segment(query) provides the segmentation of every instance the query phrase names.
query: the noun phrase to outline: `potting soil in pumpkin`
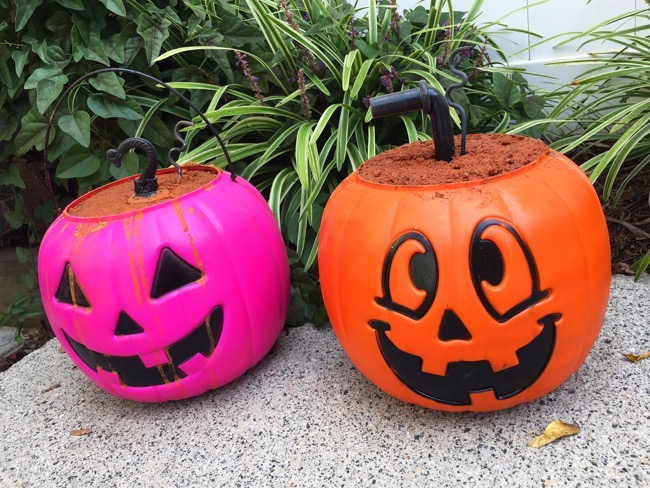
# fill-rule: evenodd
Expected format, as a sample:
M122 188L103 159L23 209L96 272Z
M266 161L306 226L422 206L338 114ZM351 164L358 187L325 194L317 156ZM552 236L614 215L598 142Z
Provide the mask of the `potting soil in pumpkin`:
M359 169L361 179L374 183L392 185L429 185L480 180L499 175L522 167L538 159L549 152L549 148L541 141L527 137L502 134L474 134L467 136L466 154L460 156L460 136L455 136L456 152L451 162L435 160L434 155L433 141L415 142L381 153L362 164Z
M208 184L215 179L218 173L198 166L197 168L183 168L182 175L180 181L175 170L157 173L157 177L159 188L159 194L149 198L133 199L134 194L133 179L127 179L120 183L106 186L90 196L90 197L67 209L69 214L81 217L99 217L118 214L135 210L139 210L159 203L179 197Z

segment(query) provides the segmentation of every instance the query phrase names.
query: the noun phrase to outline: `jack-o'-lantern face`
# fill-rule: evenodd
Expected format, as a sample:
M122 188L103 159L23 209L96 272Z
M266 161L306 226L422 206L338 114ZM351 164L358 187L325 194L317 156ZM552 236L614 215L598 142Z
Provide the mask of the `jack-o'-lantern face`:
M608 299L610 280L609 240L601 205L588 179L572 161L551 151L518 170L481 180L430 185L397 185L372 182L355 172L336 188L325 208L320 229L318 267L324 302L333 328L342 347L358 370L380 389L401 400L437 410L454 411L487 411L508 408L533 400L557 388L579 368L591 350L603 322Z
M476 227L471 239L468 268L474 290L485 311L489 325L466 323L463 319L463 304L459 303L443 307L442 316L437 319L437 344L443 343L449 348L485 350L479 332L493 336L502 336L501 348L511 347L516 357L516 364L496 370L488 358L447 362L443 375L423 371L423 357L435 362L435 350L445 351L436 347L436 336L422 342L422 352L402 350L389 336L389 331L404 327L413 327L428 314L435 301L440 282L462 279L458 276L445 280L445 272L430 240L417 230L399 236L389 248L382 270L382 296L375 299L378 304L397 315L394 322L371 319L368 325L375 330L379 349L384 359L402 383L421 396L448 405L472 405L471 394L492 390L496 399L501 400L517 395L534 383L544 370L553 353L556 333L556 323L561 317L561 313L549 313L535 318L539 328L537 335L531 340L524 343L517 339L517 327L530 320L530 312L522 318L517 318L550 295L550 290L540 290L537 266L528 246L512 225L500 219L486 219ZM392 289L393 275L406 271L398 269L398 261L403 265L408 264L407 275L418 298L404 296L404 290L394 290L412 303L407 305L396 300ZM396 259L409 244L416 244L416 252ZM411 320L399 320L400 315Z
M222 306L216 305L206 318L178 341L152 353L163 359L156 364L147 366L139 355L112 355L92 350L73 338L62 327L62 333L72 349L85 364L96 373L100 370L106 373L117 375L121 384L130 387L145 387L169 384L181 380L193 372L186 367L192 358L206 362L215 350L221 335L224 319ZM169 248L164 248L161 252L150 294L150 298L155 301L175 291L180 291L186 286L199 281L203 276L202 272L185 261ZM61 303L90 310L92 307L75 275L70 263L67 263L55 299ZM138 323L126 312L122 310L115 324L114 337L130 336L130 340L152 332Z
M115 187L132 186L132 177L109 184L81 197L70 205L48 230L39 251L39 284L44 306L53 331L72 360L95 384L114 395L136 401L155 402L188 398L229 383L257 364L269 351L279 336L287 313L289 290L289 271L285 247L277 224L263 197L248 182L238 179L234 183L225 172L207 167L187 167L188 179L192 172L215 174L210 183L171 199L155 203L145 208L112 213L104 216L81 216L73 214L75 208Z

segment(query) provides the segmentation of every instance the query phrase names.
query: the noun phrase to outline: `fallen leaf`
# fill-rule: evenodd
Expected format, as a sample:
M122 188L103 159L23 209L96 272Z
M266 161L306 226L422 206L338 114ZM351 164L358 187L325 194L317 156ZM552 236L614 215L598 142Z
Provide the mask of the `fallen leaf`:
M528 443L528 447L540 448L563 437L577 434L580 430L579 426L575 424L569 424L565 423L560 420L555 420L548 425L542 435L534 438Z
M85 428L83 429L79 429L71 430L69 433L70 435L75 436L83 436L91 433L92 431L91 429Z
M59 347L57 350L58 353L61 354L65 353L65 349L63 347Z
M624 354L624 357L629 361L633 363L637 362L644 359L650 358L650 351L646 352L645 352L638 355L632 354Z
M60 387L61 385L60 383L56 383L41 391L42 394L47 393L51 391Z

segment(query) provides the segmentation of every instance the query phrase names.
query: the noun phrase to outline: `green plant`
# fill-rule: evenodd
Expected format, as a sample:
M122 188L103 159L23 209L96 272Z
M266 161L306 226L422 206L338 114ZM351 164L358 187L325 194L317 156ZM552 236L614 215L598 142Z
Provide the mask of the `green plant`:
M206 111L222 133L240 175L252 181L268 197L288 245L299 253L292 267L300 285L294 286L293 297L306 303L305 316L317 317L322 306L313 300L317 277L311 269L317 256L317 236L324 203L338 182L367 158L394 145L430 137L429 118L415 115L375 122L369 118L368 98L389 91L409 88L422 78L442 90L457 79L446 70L448 53L463 43L477 48L462 64L472 79L471 87L454 92L454 99L468 110L470 130L504 130L512 120L522 122L542 116L543 100L532 92L521 75L490 61L485 48L499 48L488 33L508 30L500 24L479 26L474 23L483 2L477 0L466 14L452 10L451 2L440 0L400 13L394 1L371 2L369 9L358 10L346 0L249 1L203 0L166 1L160 0L36 0L18 4L9 0L0 0L0 44L0 161L0 184L5 184L8 215L14 228L37 220L20 202L20 187L11 158L19 154L34 159L43 148L49 110L67 83L92 70L108 66L130 67L173 82L174 87L187 91L195 104ZM109 164L103 153L129 135L149 138L163 155L173 143L170 127L180 118L192 118L191 114L155 85L106 73L75 90L54 121L54 131L49 144L50 171L58 204L113 179L140 172L143 163L131 153L119 169ZM222 152L197 125L187 133L194 148L183 161L224 165ZM38 213L52 215L53 205L48 202ZM41 234L30 231L30 240L37 243Z
M111 65L145 70L159 76L180 80L191 79L191 67L173 62L160 67L152 62L164 47L182 46L183 22L175 9L178 2L118 0L38 0L27 2L0 1L0 47L0 161L0 176L9 187L21 188L9 157L28 154L32 150L41 151L45 145L44 136L50 109L68 82L89 71ZM72 194L80 194L111 179L137 173L140 169L137 158L131 156L121 168L112 167L103 155L106 149L128 136L141 135L148 138L162 150L168 149L173 141L168 122L153 109L159 109L186 118L190 113L170 106L164 107L154 87L137 80L126 80L112 73L104 73L76 91L54 122L55 127L49 146L51 163L56 161L55 183ZM11 225L18 228L32 218L16 198L9 198ZM177 9L181 14L191 15L180 3Z
M650 8L645 8L614 17L584 32L576 33L561 43L583 40L583 45L596 45L606 41L615 45L615 49L584 60L558 63L553 64L580 64L592 67L575 79L567 90L563 92L560 101L549 115L551 119L566 118L552 126L545 124L541 129L552 129L549 135L555 139L551 147L564 152L569 152L587 160L581 165L593 182L603 178L603 198L617 204L623 192L633 179L648 171L650 160L650 57L650 36L644 33L649 29ZM650 250L633 265L637 281L650 264Z
M9 325L16 327L16 339L20 341L20 333L27 320L34 318L43 316L43 311L41 299L38 290L37 278L35 268L35 257L33 251L25 248L17 247L16 250L17 259L22 264L31 263L33 268L21 276L21 281L27 291L17 291L13 301L4 312L0 314L0 326Z
M211 96L206 115L212 123L218 125L235 161L240 162L242 176L253 181L260 190L268 191L269 202L289 244L295 247L302 266L309 271L317 257L317 239L324 203L339 181L368 158L389 147L418 140L431 139L429 118L418 114L379 121L371 120L367 99L378 94L414 87L421 78L441 90L457 79L445 69L449 53L460 45L475 45L475 49L463 63L473 81L471 88L458 91L454 98L470 113L470 128L483 130L504 129L513 118L520 122L541 116L544 100L532 93L523 78L491 63L486 55L486 46L495 47L487 33L488 28L504 28L496 25L478 27L474 22L483 2L477 0L466 14L452 11L450 1L432 1L428 9L420 6L400 14L394 1L371 2L367 10L357 10L345 0L253 0L231 3L188 0L186 4L194 6L199 24L207 29L220 25L223 16L235 15L241 25L257 27L263 37L245 45L192 45L169 51L158 57L160 61L201 52L225 55L235 68L232 74L233 80L218 86L194 83L176 83L174 87L204 90ZM187 154L182 161L225 163L220 148L208 140ZM189 138L203 127L198 123L190 132Z

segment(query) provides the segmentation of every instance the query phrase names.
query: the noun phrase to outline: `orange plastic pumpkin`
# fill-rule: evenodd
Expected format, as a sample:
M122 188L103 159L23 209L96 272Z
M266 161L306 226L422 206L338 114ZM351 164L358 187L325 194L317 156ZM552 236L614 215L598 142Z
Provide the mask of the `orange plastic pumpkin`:
M483 180L429 186L401 186L370 183L355 172L340 185L329 200L323 216L319 246L319 268L326 310L343 348L360 371L385 392L405 401L440 410L497 410L532 400L556 388L578 369L588 355L603 322L611 280L608 232L599 201L587 177L567 158L553 151L517 170Z

